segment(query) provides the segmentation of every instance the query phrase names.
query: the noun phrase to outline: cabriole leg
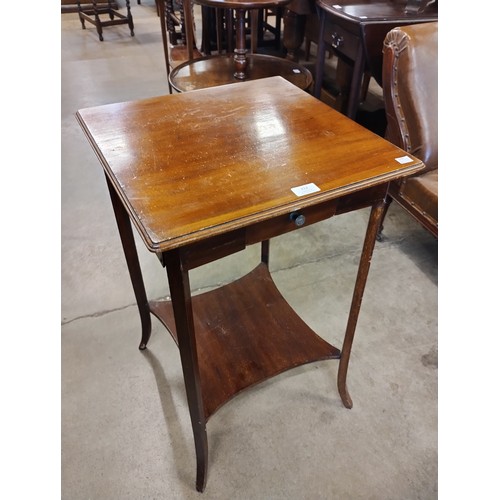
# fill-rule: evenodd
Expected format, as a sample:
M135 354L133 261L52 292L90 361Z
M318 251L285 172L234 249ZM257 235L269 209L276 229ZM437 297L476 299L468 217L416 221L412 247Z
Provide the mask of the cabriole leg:
M194 437L197 463L196 489L202 493L206 485L208 458L208 446L206 428L206 421L201 390L198 360L188 271L183 268L179 251L176 249L162 254L166 265L177 334L178 345L180 353L186 392Z
M384 212L386 204L385 199L373 206L371 211L358 270L346 331L342 348L339 366L337 383L340 396L345 407L350 409L353 405L352 400L347 389L346 382L347 373L351 349L364 291L371 262L374 247L379 228Z
M126 260L130 276L140 315L142 328L142 335L139 349L145 349L151 334L151 317L145 288L139 261L131 224L130 219L126 211L113 186L107 177L106 178L118 228Z

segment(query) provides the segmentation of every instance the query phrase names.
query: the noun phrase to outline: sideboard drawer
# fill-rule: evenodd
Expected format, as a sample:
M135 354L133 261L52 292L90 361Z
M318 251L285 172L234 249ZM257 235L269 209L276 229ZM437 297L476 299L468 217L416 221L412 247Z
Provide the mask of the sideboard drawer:
M335 23L332 23L327 16L325 21L324 40L327 46L330 47L343 54L352 60L356 60L359 46L361 42L358 35L349 31Z

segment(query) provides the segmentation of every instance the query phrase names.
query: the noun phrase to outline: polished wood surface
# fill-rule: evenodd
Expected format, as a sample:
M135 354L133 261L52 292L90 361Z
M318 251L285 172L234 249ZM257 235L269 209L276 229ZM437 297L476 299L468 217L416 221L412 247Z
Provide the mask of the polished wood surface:
M172 70L170 81L173 88L179 92L183 92L233 83L260 79L275 76L281 76L301 89L306 90L311 88L313 81L312 74L304 67L292 61L262 54L251 54L246 56L245 76L241 80L234 75L235 69L234 55L222 55L208 56L181 64Z
M275 77L182 94L152 98L133 102L112 104L78 111L78 116L94 146L107 173L129 209L132 218L149 249L153 251L162 251L259 221L268 217L289 211L406 175L421 168L421 161L414 159L403 166L395 160L401 155L401 150L336 112L323 103L279 77ZM297 197L290 189L313 182L322 190L318 194Z
M283 298L273 282L266 265L261 263L251 273L224 287L193 297L194 327L197 334L198 353L204 410L207 419L223 404L243 390L293 367L314 361L340 358L340 351L326 342L313 332L297 315ZM163 322L177 342L177 335L171 301L151 302L151 312Z
M275 77L202 90L80 110L76 115L105 171L116 220L143 327L140 348L145 350L151 333L151 313L167 327L179 349L196 451L196 488L202 492L207 480L208 460L207 420L219 407L241 391L286 370L314 361L340 358L337 385L344 406L353 407L346 380L351 349L375 242L384 210L389 183L424 168L422 162L320 102L281 77ZM372 206L341 350L318 337L293 311L275 287L268 269L270 238L349 211ZM249 275L215 290L192 297L188 271L241 250L262 241L261 262ZM131 224L132 220L149 250L155 252L167 272L171 300L148 302ZM305 189L313 183L317 189ZM291 188L300 188L296 195Z

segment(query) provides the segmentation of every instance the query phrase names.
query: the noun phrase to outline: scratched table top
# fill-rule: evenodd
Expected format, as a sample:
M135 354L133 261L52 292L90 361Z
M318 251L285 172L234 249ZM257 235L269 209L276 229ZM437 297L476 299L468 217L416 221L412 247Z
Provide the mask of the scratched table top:
M148 248L155 252L164 251L351 193L413 173L423 167L422 162L359 125L280 77L233 84L180 94L163 96L78 110L77 116L104 169Z

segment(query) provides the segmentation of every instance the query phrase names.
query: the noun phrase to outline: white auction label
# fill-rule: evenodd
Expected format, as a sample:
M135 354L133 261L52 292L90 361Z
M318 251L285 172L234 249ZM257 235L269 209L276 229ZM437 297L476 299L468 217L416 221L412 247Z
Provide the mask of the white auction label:
M296 187L291 188L292 192L297 196L301 196L312 193L320 191L319 187L313 183L308 183L310 184L307 184Z
M408 163L414 161L408 156L402 156L404 157L395 158L395 160L401 164L403 164Z

